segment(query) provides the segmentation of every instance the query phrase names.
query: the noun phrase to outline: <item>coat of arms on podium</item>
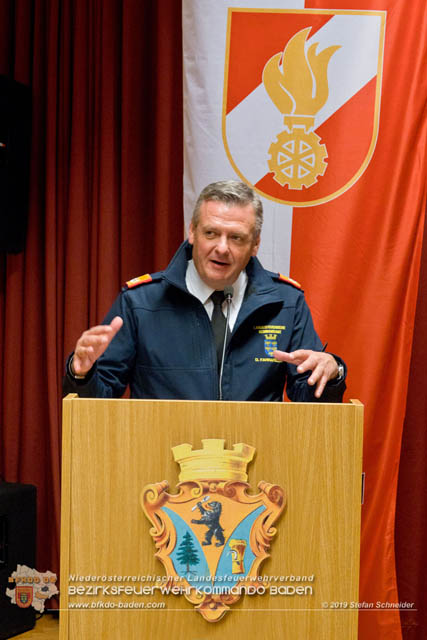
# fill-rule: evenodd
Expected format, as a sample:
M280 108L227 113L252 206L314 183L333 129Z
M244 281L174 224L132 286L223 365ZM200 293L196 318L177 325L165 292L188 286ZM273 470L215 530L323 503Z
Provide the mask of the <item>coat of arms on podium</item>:
M255 447L242 443L234 444L232 450L224 449L225 441L221 439L204 439L200 450L193 450L191 444L182 444L172 448L175 461L180 464L179 493L169 494L167 481L146 486L142 491L141 500L144 512L153 525L150 531L157 549L156 555L165 566L168 583L177 586L208 622L217 622L243 594L257 593L262 583L258 573L263 560L269 556L268 550L276 531L273 525L283 511L285 504L284 490L280 486L262 481L258 483L259 493L249 494L246 469L255 454Z

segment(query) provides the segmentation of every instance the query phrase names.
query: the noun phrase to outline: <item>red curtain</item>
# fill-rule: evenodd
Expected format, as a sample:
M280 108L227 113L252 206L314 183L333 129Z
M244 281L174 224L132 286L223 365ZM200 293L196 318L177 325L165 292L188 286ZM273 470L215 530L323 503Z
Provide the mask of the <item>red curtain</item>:
M0 473L5 480L33 483L38 487L38 569L58 571L59 529L61 382L64 360L81 331L102 318L125 279L164 267L182 238L182 128L181 3L177 0L0 0L0 72L32 87L33 115L29 225L26 249L21 255L0 256ZM424 620L422 595L427 590L424 569L426 520L425 459L426 396L424 386L424 360L427 349L426 338L427 250L425 242L401 462L397 526L399 600L415 601L418 612L402 614L404 638L419 638ZM385 164L389 148L383 148ZM406 380L402 379L402 393L406 388Z
M25 252L18 255L0 255L0 356L2 361L0 384L1 443L0 472L5 481L34 483L38 490L38 570L59 570L61 382L65 358L83 329L100 321L126 279L164 267L183 238L182 183L182 114L181 3L174 0L0 0L0 73L31 86L33 107L29 225Z
M424 237L417 305L409 380L406 413L403 431L398 487L396 521L396 562L399 596L401 602L413 603L414 606L400 612L404 640L417 640L426 636L427 624L427 577L426 573L427 559L426 533L427 527L427 469L425 460L427 447L427 401L425 373L425 362L427 351L427 224L424 229Z

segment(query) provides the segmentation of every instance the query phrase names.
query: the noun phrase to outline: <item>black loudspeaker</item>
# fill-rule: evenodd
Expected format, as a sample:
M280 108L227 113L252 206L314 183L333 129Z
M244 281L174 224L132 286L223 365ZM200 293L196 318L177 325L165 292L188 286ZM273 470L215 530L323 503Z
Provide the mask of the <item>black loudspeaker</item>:
M8 580L18 565L25 565L31 569L36 568L36 488L31 485L8 483L0 483L0 640L4 640L33 628L35 624L35 610L32 606L24 608L12 603L10 597L6 595L6 589L13 589L16 584Z
M0 76L0 251L12 253L18 253L24 250L27 225L29 193L31 127L31 93L30 88L4 76Z

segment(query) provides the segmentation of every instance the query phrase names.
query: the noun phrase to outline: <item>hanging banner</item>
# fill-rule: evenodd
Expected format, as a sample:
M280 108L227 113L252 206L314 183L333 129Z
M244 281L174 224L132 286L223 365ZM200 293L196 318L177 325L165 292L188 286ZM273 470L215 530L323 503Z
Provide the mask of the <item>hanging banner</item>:
M358 398L365 406L364 470L366 477L362 522L359 609L359 638L363 640L401 640L400 615L405 616L405 603L400 606L397 590L394 545L394 516L401 440L405 409L426 202L427 142L425 57L427 53L427 34L425 28L425 0L414 0L409 11L405 0L340 0L332 5L326 0L272 1L183 0L185 208L187 222L198 191L211 181L237 177L255 188L263 200L265 219L259 256L265 268L287 273L303 284L318 333L329 349L343 357L349 368L347 399Z

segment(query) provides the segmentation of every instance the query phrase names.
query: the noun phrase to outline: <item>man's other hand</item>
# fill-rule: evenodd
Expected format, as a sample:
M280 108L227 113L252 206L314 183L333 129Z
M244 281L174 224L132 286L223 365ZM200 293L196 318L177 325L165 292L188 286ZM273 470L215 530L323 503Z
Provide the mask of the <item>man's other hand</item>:
M78 340L75 347L72 363L72 369L75 374L83 376L88 373L96 361L105 351L114 337L121 328L123 324L123 319L119 316L115 316L109 325L100 325L92 327L83 333Z
M278 350L274 351L273 355L276 360L283 361L296 366L298 373L304 373L311 370L311 374L307 381L310 386L316 386L315 397L320 398L328 381L336 378L338 374L338 366L334 357L328 353L302 349L290 353Z

